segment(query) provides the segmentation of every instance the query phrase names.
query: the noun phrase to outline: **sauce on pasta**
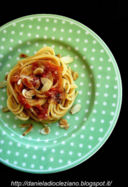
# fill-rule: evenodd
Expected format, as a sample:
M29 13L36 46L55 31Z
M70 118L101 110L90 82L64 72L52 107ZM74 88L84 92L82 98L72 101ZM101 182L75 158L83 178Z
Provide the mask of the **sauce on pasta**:
M71 107L76 97L77 93L76 89L77 87L73 79L72 75L72 71L70 67L68 67L67 63L62 60L60 55L56 56L54 51L51 47L46 47L39 50L34 56L28 57L21 55L26 58L19 61L9 73L7 80L7 90L8 98L7 103L8 107L16 116L22 120L26 120L31 118L37 121L50 123L57 120L64 116ZM13 105L12 103L16 103Z

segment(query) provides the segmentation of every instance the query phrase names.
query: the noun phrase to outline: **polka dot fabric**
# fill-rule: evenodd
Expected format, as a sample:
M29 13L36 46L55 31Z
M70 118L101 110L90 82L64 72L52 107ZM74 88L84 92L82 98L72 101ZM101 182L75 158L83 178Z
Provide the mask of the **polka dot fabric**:
M48 136L39 134L41 128L41 124L35 122L34 127L31 133L24 137L22 136L22 132L26 129L21 129L19 126L22 122L11 113L2 113L1 108L6 106L6 102L7 96L5 88L0 90L0 158L2 163L19 170L34 173L52 173L68 169L73 167L88 159L90 157L101 147L108 138L112 131L116 123L120 111L122 96L122 89L120 75L116 62L111 52L102 40L91 30L77 21L62 16L42 14L44 15L33 15L20 18L6 24L0 28L0 81L3 81L5 76L16 63L20 59L19 56L22 52L28 55L32 55L43 46L49 46L53 48L57 54L73 56L74 62L70 65L73 70L79 72L79 77L76 83L78 86L79 93L75 103L79 103L82 105L80 112L73 115L66 113L65 117L70 125L70 127L67 131L58 127L58 123L50 124L51 132Z

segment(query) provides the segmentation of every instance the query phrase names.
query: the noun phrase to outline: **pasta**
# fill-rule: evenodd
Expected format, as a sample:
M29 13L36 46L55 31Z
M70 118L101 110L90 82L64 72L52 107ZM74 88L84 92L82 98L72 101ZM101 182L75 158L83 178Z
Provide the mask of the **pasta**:
M68 67L68 63L72 62L73 59L70 57L61 57L60 55L56 55L53 49L49 47L44 47L39 50L34 56L26 57L18 62L11 70L8 75L7 80L7 93L8 97L7 102L8 109L16 115L19 119L23 120L27 120L30 118L43 123L48 123L56 121L63 117L68 111L72 106L77 95L77 91L76 90L77 86L73 80L72 71L70 67Z

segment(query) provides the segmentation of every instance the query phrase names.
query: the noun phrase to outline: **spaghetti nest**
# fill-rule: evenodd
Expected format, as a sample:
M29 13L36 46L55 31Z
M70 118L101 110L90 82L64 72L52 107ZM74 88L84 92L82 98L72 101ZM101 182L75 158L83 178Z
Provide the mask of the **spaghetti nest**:
M31 118L37 121L49 123L58 120L66 114L66 113L71 107L76 97L77 93L76 89L77 87L74 82L71 68L66 65L73 60L69 57L60 57L60 55L56 55L53 49L49 47L45 47L40 49L34 56L24 58L19 61L18 62L9 73L7 79L7 93L8 97L7 101L7 105L10 111L12 111L19 119L23 120L27 120Z

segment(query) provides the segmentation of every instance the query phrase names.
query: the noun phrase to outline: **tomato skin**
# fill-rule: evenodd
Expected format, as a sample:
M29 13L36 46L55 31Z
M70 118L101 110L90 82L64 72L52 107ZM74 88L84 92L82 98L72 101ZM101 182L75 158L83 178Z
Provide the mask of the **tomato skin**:
M41 119L45 119L45 121L48 117L48 104L47 103L43 105L44 106L38 105L34 106L34 109L37 114L38 118Z
M23 78L22 81L24 85L28 88L32 89L33 87L33 83L32 85L31 81L26 78Z
M15 92L16 90L17 94L21 94L23 88L23 84L22 83L19 85L15 84L14 86Z
M19 94L18 97L18 99L21 105L22 104L23 105L25 109L30 109L31 107L23 95Z
M33 72L37 67L38 69L39 65L38 61L37 61L32 64L32 68Z
M33 75L31 76L33 80L31 82L34 88L35 87L37 90L39 88L41 83L40 84L40 79L37 77Z
M61 66L58 66L54 64L49 61L48 61L45 66L45 69L43 74L42 75L42 76L46 76L47 74L52 73L53 78L57 80L58 80L58 77L59 79L63 69Z
M65 94L64 90L57 87L56 88L52 88L44 94L49 98L47 99L53 99L54 101L55 102L59 104L60 104L63 99L64 99L65 95Z
M18 87L19 92L21 92L23 88L23 84L21 82L20 85L17 85Z
M56 88L51 88L50 90L46 92L46 95L49 97L53 97L57 94L61 94L61 90L60 90Z
M17 75L13 75L11 78L11 83L13 83L13 84L18 82L19 78L19 75L15 74Z

